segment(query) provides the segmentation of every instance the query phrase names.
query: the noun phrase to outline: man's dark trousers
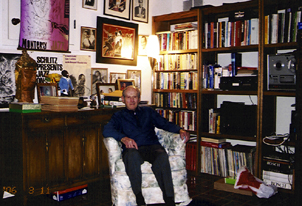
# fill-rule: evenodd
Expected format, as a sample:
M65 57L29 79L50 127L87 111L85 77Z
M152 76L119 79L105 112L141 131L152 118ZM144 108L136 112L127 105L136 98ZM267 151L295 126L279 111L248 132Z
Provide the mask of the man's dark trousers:
M142 182L142 178L141 165L146 161L152 164L152 170L162 191L164 195L164 199L169 198L169 199L174 198L174 192L171 171L168 156L164 148L160 145L149 145L147 146L139 146L138 150L130 148L123 151L123 159L125 166L126 172L129 177L133 192L136 195L141 192Z

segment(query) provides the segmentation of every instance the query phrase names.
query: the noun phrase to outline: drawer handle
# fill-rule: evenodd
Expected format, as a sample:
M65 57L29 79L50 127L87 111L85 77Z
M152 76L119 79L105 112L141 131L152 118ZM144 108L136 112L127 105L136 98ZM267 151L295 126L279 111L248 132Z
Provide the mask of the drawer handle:
M44 117L43 121L45 122L49 122L50 120L50 118L48 117Z

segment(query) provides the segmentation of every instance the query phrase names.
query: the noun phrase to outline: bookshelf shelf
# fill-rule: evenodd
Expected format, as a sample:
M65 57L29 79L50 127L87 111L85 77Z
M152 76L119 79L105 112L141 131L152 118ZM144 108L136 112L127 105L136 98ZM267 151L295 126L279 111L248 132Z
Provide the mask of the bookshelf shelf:
M154 89L153 92L159 92L163 93L161 92L168 93L173 93L171 92L180 93L196 93L199 91L195 90L185 90L171 89Z
M257 91L230 91L224 90L208 89L202 89L201 93L204 94L226 95L257 95Z
M238 140L238 139L246 141L251 141L255 142L256 141L256 137L243 136L235 135L219 134L215 134L204 132L202 132L201 135L204 136L211 137L215 137L227 139L233 139Z
M187 50L179 50L165 51L160 51L160 55L169 54L183 54L192 53L196 53L199 51L196 49L189 49Z
M208 49L203 48L201 51L204 53L213 52L225 53L236 52L243 52L248 51L246 52L254 51L258 51L258 45L249 45L245 46L234 46L230 47L214 48L206 48Z

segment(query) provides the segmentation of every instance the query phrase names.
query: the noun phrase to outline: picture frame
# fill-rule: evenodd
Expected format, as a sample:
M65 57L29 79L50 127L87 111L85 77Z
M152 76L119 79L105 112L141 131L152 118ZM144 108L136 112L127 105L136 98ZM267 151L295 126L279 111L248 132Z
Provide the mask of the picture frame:
M147 44L149 36L150 35L139 35L138 40L139 44L138 51L138 55L141 56L147 56Z
M135 21L139 22L148 23L149 9L149 0L133 0L132 7L132 20Z
M118 90L124 90L127 86L134 85L135 83L133 79L118 79L117 82Z
M88 9L97 10L97 4L98 0L82 0L82 7Z
M108 83L108 68L91 68L91 95L93 95L97 94L97 92L96 88L97 88L96 84L99 83Z
M101 17L97 17L97 38L96 59L96 63L118 64L136 66L137 64L138 42L138 24L120 21Z
M41 97L44 96L56 96L54 97L58 96L58 88L57 83L37 83L38 100L40 103L41 101Z
M92 51L96 51L96 28L88 27L81 26L81 35L80 50Z
M134 81L134 86L139 87L137 88L141 89L141 70L127 70L127 79L133 79Z
M97 95L98 99L98 102L101 103L101 94L106 93L110 93L110 89L112 90L111 92L114 92L116 89L116 84L114 83L97 83L96 86Z
M128 20L130 20L130 13L131 7L130 9L131 4L131 0L122 0L116 1L108 0L104 0L104 15L106 15L120 18Z
M111 72L110 75L110 83L117 83L117 80L120 79L126 79L126 75L128 74L124 73L117 73Z

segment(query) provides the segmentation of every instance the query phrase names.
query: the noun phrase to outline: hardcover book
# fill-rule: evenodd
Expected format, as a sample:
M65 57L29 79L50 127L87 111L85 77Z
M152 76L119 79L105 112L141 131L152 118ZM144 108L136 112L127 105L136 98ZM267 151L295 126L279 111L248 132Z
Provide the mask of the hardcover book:
M41 112L41 104L35 103L19 102L11 102L9 105L9 111L11 112L24 113L28 113Z

